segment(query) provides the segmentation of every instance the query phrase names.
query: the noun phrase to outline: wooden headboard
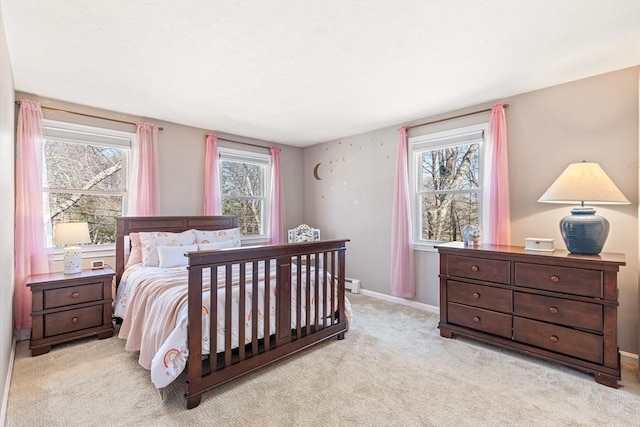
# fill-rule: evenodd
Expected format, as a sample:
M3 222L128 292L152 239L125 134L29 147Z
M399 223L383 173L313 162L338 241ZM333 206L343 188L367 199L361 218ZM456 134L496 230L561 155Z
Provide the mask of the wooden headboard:
M157 232L161 231L172 232L182 232L190 229L205 230L218 230L238 227L237 217L233 216L151 216L149 217L116 217L116 286L119 285L124 269L125 261L125 237L134 232Z

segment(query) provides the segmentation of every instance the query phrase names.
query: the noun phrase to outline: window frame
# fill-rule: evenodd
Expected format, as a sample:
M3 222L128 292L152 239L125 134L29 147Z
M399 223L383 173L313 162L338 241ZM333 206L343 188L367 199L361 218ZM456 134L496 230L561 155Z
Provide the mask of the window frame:
M433 132L408 138L410 193L410 201L412 220L412 239L414 248L418 250L435 251L434 246L448 241L440 240L422 239L421 234L422 226L421 197L425 194L450 193L468 194L473 191L456 189L450 190L427 191L420 188L420 173L422 165L422 152L476 143L479 144L478 156L479 164L478 180L479 186L476 192L478 196L478 221L481 226L483 222L484 194L484 176L486 165L487 139L489 122L479 124L460 127L448 130ZM479 139L476 135L481 135Z
M77 191L61 189L50 189L44 172L46 163L45 144L48 139L52 139L72 144L81 144L104 147L113 147L122 151L123 161L123 190L118 192L99 191L89 190L86 194L97 196L117 195L122 197L122 215L126 215L129 195L130 175L133 141L136 137L136 133L48 119L43 119L44 134L41 151L42 155L43 184L42 189L43 203L45 196L51 192L58 193L77 193ZM91 244L83 245L83 259L113 256L115 249L115 242L107 244ZM49 218L44 218L43 224L45 228L45 246L54 256L55 261L62 260L63 248L55 245L48 246L48 240L52 237L48 234L52 229L53 225L49 225Z
M243 244L265 244L270 240L271 232L270 228L271 200L271 188L272 160L270 155L251 151L248 151L225 147L218 147L218 177L220 185L221 209L224 205L225 196L223 192L222 177L223 161L233 161L242 162L264 166L263 193L263 214L261 228L264 234L248 235L241 235L241 240Z

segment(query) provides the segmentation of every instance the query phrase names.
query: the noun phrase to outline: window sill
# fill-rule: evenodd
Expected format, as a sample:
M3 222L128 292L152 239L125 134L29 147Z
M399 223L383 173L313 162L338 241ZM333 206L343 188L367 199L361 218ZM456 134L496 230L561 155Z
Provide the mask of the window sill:
M99 245L82 247L82 259L100 259L106 257L115 257L115 244L110 245ZM50 249L53 261L64 261L63 248L56 247Z
M414 251L429 252L436 253L438 252L435 246L445 242L431 242L427 243L423 242L415 242L413 243L414 247Z

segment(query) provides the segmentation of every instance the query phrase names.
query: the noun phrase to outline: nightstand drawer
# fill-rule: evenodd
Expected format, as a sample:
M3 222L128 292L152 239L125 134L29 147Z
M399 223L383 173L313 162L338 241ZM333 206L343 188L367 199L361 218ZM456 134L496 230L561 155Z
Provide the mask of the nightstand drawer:
M515 265L515 278L514 285L519 286L577 295L602 298L603 294L603 278L602 271L563 267L521 263L517 262Z
M483 309L470 307L452 303L447 304L447 314L448 322L464 326L504 337L511 338L512 332L512 316L505 314Z
M507 284L510 282L510 265L508 261L477 258L473 257L453 256L447 256L447 275Z
M512 313L512 295L511 290L487 286L471 284L448 280L447 283L447 299L452 302L508 313Z
M94 301L98 301L103 299L103 282L97 282L91 284L69 287L47 290L44 291L44 309L48 309Z
M44 315L44 336L47 337L99 326L103 324L103 305L97 305L93 306L54 313Z
M602 305L584 302L551 297L514 292L514 313L515 315L577 328L589 330L602 333L603 328L604 311Z
M536 321L525 319L518 317L514 317L514 340L535 346L559 353L561 353L596 363L602 364L603 360L604 344L602 336Z

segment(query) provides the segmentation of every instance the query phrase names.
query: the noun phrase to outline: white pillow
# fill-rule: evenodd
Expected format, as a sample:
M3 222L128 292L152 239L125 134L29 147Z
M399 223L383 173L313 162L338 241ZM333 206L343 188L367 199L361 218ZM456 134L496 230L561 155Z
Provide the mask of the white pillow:
M216 250L230 248L236 247L233 240L227 240L227 241L208 243L198 243L198 246L197 244L199 250Z
M158 246L157 249L159 261L159 267L166 268L185 266L188 264L188 258L183 254L186 252L195 251L199 250L197 245L192 245L190 246Z
M241 247L241 235L240 228L231 228L233 229L228 229L212 231L199 230L195 230L195 236L197 244L206 243L211 243L227 241L233 241L233 247Z
M144 266L158 267L159 265L157 246L187 246L195 244L195 234L194 230L188 230L182 233L160 232L140 232L139 234L142 247L142 262Z

